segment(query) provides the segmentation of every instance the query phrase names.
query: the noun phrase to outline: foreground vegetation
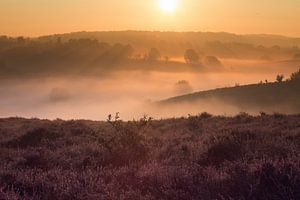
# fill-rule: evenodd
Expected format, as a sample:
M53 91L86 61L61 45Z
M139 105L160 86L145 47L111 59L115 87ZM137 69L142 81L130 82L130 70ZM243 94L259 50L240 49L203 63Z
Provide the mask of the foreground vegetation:
M211 116L205 112L197 116L190 116L186 118L155 120L146 117L138 121L124 122L119 119L118 115L109 117L107 122L48 120L14 118L0 119L0 199L300 199L300 115L285 116L280 114L268 115L264 113L256 117L250 116L244 113L234 117Z

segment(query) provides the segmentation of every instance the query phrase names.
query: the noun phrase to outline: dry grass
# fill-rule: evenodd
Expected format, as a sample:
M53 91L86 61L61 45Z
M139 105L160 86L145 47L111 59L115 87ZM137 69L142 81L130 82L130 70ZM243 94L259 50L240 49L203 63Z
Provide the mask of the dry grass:
M123 122L118 117L114 119L110 118L107 122L48 120L14 118L0 119L0 199L148 199L300 199L300 116L271 115L263 114L257 117L250 116L244 113L234 117L211 116L207 112L197 116L191 116L184 118L161 120L153 120L145 117L139 121L129 122Z

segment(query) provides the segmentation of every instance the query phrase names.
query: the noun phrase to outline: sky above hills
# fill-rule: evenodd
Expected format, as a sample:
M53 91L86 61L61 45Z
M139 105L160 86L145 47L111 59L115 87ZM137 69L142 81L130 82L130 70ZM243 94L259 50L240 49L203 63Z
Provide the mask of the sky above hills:
M172 7L172 13L167 9L162 9L162 0L62 0L0 0L0 35L6 35L17 36L21 35L30 36L36 36L57 33L73 32L78 31L131 30L139 30L180 31L195 31L232 32L240 34L266 33L300 37L300 0L221 0L171 0L176 6Z

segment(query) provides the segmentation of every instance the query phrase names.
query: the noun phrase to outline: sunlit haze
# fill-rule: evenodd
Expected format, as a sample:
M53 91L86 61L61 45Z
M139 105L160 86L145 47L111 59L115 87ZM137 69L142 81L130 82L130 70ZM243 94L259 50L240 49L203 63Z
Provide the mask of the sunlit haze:
M166 12L171 12L175 11L178 5L178 0L159 0L159 4L161 9Z
M131 200L261 199L292 200L300 199L300 5L300 0L0 0L0 200L61 200L65 199L84 200Z
M134 30L147 30L151 31L155 30L166 31L199 31L228 32L244 34L261 33L278 34L292 36L300 36L300 1L296 0L254 0L250 1L246 0L139 0L112 0L108 1L104 0L35 0L0 0L0 34L16 36L21 35L30 36L49 35L47 34L81 31Z
M70 119L76 118L105 120L109 113L119 112L123 119L133 119L147 114L157 118L179 117L202 112L229 115L243 112L257 115L260 111L294 113L300 109L297 93L293 92L296 88L288 86L290 79L297 79L300 62L300 1L295 0L210 0L54 0L0 0L0 117L21 116L53 119L57 118ZM271 97L276 93L276 98Z

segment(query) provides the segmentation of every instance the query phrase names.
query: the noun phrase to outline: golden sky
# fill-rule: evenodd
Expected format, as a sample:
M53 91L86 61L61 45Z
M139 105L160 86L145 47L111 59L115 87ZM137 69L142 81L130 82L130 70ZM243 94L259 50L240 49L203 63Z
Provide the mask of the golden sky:
M82 31L126 30L195 31L231 32L241 34L263 33L284 35L300 37L300 0L177 0L178 4L176 10L172 12L166 12L161 9L158 0L0 0L0 35L6 35L17 36L21 35L30 36L35 36L59 33Z

